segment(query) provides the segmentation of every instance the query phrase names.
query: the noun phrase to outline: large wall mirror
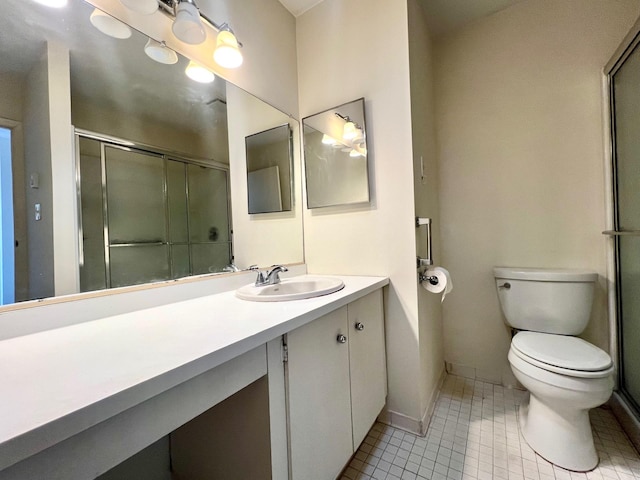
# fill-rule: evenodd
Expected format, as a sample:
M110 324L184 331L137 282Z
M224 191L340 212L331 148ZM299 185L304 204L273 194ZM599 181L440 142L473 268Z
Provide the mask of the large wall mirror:
M294 136L300 132L298 122L259 99L218 77L211 83L198 83L184 75L189 59L170 53L162 64L145 54L148 38L133 28L127 38L115 39L95 29L89 18L102 13L83 0L70 0L64 9L51 9L30 0L4 0L0 24L0 181L2 305L28 300L242 269L252 265L289 264L303 262L302 217L296 198L301 193L299 143L295 141L291 159L289 211L278 217L252 221L247 209L245 138L252 133L285 125Z
M311 116L303 118L307 204L309 208L314 208L365 203L370 199L369 188L364 99L360 99Z

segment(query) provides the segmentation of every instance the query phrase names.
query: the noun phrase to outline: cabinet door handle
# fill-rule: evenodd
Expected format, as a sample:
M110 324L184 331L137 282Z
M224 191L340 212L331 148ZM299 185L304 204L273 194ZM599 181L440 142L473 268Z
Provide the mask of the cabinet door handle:
M356 322L355 327L356 330L359 331L365 330L364 329L365 327L363 323L360 322Z
M343 344L347 342L347 337L345 335L341 334L340 333L337 337L337 342Z

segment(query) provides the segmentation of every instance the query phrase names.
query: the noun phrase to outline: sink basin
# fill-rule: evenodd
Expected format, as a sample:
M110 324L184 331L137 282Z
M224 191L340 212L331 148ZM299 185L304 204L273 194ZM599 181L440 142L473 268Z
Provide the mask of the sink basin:
M299 300L316 297L333 293L340 290L344 287L343 281L337 278L329 277L315 277L306 276L298 278L284 279L279 284L261 286L247 285L236 290L236 296L244 300L269 302Z

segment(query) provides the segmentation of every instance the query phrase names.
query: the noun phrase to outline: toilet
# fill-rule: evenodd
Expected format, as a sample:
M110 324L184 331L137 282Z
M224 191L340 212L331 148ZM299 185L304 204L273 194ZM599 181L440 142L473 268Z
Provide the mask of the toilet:
M599 462L594 445L588 413L590 409L604 404L612 394L614 367L611 358L605 351L575 336L584 331L589 320L597 274L591 271L579 270L494 267L494 275L500 304L507 324L518 332L512 338L508 359L515 377L529 392L528 399L524 400L519 409L519 421L523 437L534 451L553 464L566 469L579 472L592 470Z

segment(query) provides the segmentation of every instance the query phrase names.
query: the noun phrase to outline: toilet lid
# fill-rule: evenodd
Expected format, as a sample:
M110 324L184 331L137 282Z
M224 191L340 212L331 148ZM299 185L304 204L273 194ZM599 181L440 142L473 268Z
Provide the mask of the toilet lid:
M512 347L518 352L538 362L557 368L581 372L599 372L611 368L612 361L609 355L599 348L581 339L576 337L525 331L517 333L512 340Z

